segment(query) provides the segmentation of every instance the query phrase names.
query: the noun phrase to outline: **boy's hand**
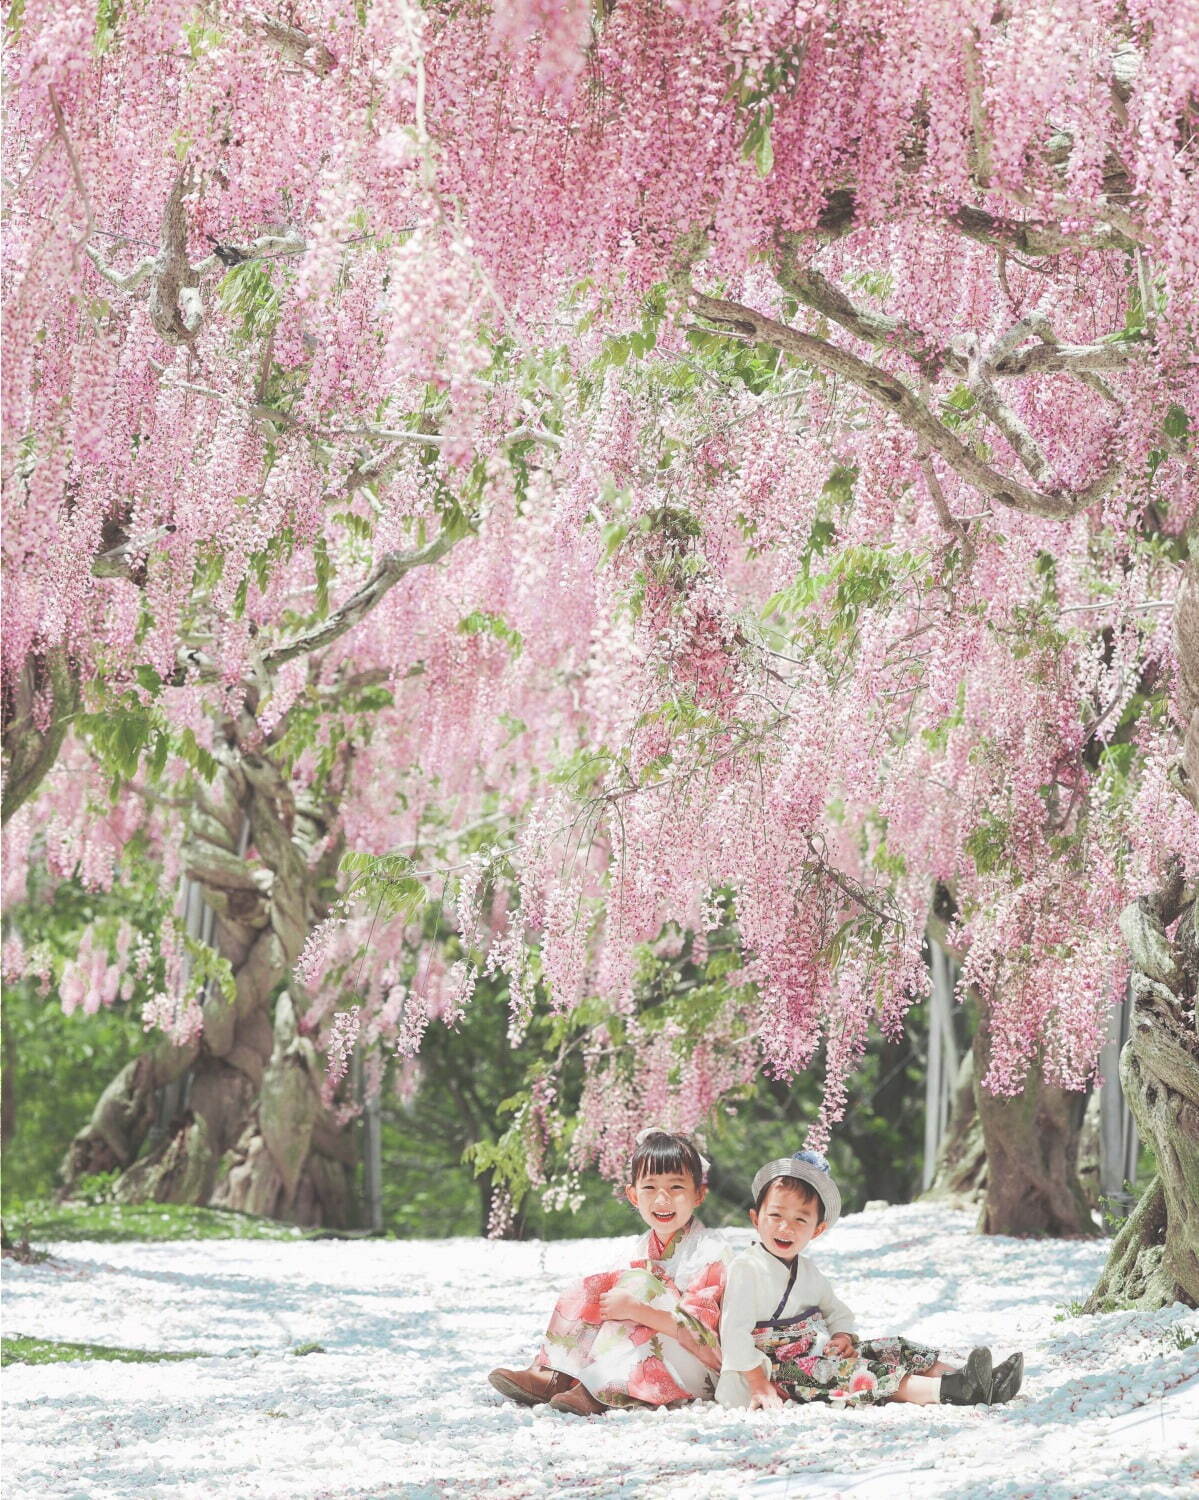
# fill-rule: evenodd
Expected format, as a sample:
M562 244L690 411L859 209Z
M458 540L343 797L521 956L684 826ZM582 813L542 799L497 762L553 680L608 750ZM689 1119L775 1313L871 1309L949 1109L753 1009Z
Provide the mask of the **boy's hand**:
M774 1409L783 1406L783 1397L763 1369L759 1368L746 1372L746 1378L750 1391L749 1409Z
M599 1309L604 1320L638 1321L640 1315L644 1310L644 1304L628 1293L617 1288L602 1294L599 1299Z
M856 1338L847 1333L838 1333L829 1339L825 1347L825 1353L837 1358L845 1358L850 1357L856 1352L857 1346Z

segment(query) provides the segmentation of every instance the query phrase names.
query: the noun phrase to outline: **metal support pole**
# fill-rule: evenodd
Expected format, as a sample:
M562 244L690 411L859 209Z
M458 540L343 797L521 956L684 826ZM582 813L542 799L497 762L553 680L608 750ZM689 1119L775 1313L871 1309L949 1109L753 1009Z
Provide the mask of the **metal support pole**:
M942 1052L942 1033L935 1016L938 989L937 974L937 946L932 947L933 986L929 1001L928 1026L928 1051L926 1077L924 1145L922 1176L922 1190L926 1192L931 1185L935 1172L935 1163L940 1137L940 1118L939 1103L943 1065Z
M367 1096L365 1076L361 1053L356 1048L352 1057L352 1081L355 1095L362 1108L363 1199L365 1226L373 1233L381 1233L383 1228L382 1196L381 1105L378 1093L371 1097Z
M1104 1197L1124 1201L1136 1184L1139 1134L1122 1092L1119 1073L1119 1058L1130 1031L1132 1016L1131 988L1127 986L1122 1004L1113 1008L1109 1020L1107 1039L1100 1054L1100 1070L1105 1082L1099 1087L1100 1188Z
M365 1143L364 1175L367 1188L367 1202L370 1227L373 1233L381 1234L383 1230L381 1114L381 1099L378 1091L365 1100Z
M204 898L202 885L185 874L181 881L180 898L184 928L188 936L211 948L213 940L216 913ZM186 1109L190 1092L193 1070L189 1067L177 1078L162 1087L158 1092L155 1120L148 1137L151 1149L157 1147L167 1132L172 1122ZM244 858L250 839L249 817L243 817L238 846L238 858ZM186 987L190 978L190 958L185 952L182 967L182 983ZM208 999L211 992L211 983L206 988L202 1001Z
M954 1087L960 1064L953 1027L954 992L958 976L957 965L936 939L928 937L932 983L928 1013L928 1061L926 1081L924 1155L922 1171L923 1191L930 1187L934 1178L939 1147L948 1127Z

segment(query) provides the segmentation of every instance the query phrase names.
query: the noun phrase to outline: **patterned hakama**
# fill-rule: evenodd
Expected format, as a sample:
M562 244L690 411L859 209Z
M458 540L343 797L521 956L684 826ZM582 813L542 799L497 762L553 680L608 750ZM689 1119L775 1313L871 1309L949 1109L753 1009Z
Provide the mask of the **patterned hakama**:
M830 1333L818 1309L812 1307L805 1315L760 1324L752 1330L754 1344L770 1361L770 1378L783 1395L798 1402L825 1401L841 1405L865 1405L892 1399L907 1374L925 1374L937 1363L938 1351L899 1337L866 1340L848 1357L824 1356L821 1352Z

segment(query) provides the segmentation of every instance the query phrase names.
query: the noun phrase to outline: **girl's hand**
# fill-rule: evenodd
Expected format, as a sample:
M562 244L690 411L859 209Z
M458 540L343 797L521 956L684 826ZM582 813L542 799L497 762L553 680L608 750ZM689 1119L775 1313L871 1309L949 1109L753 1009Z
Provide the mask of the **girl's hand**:
M853 1335L846 1333L838 1333L829 1339L825 1346L825 1354L838 1358L849 1358L856 1352L857 1342Z
M601 1295L598 1303L602 1319L607 1320L637 1321L644 1310L643 1304L627 1292L619 1289L613 1289Z
M764 1391L755 1392L751 1397L750 1404L750 1409L774 1409L781 1408L785 1402L773 1384L769 1384Z

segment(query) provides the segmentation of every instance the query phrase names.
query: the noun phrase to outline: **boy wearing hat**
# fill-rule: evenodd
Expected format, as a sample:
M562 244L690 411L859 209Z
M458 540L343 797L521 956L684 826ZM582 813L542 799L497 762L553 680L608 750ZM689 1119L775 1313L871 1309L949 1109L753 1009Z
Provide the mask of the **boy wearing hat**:
M974 1404L1009 1400L1019 1387L1024 1362L1018 1354L992 1372L990 1350L974 1349L961 1372L939 1362L936 1351L897 1337L859 1343L853 1313L836 1295L827 1278L802 1252L837 1222L841 1211L840 1195L822 1155L806 1151L768 1163L754 1176L752 1220L759 1242L737 1256L729 1267L722 1308L720 1335L722 1363L715 1399L727 1407L776 1407L785 1399L859 1405L888 1400Z

